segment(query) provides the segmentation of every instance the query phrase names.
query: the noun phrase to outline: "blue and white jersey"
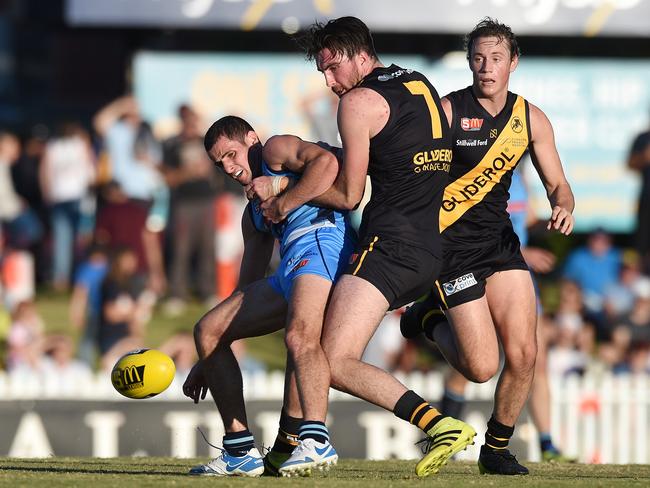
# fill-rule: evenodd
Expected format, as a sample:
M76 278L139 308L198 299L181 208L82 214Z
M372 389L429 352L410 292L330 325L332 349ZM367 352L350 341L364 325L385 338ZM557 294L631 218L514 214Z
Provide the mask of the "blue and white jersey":
M528 211L528 193L527 188L519 170L514 170L512 176L511 185L509 189L510 196L508 202L507 209L515 232L519 238L522 247L527 245L528 237L527 221Z
M291 211L285 220L277 224L267 224L261 210L258 200L253 200L248 206L253 223L258 231L269 232L280 242L280 255L283 256L288 247L300 237L321 228L328 228L337 229L344 235L351 227L347 211L340 211L319 207L309 204L305 204ZM267 176L285 176L296 181L300 178L300 174L289 171L275 171L268 167L266 162L262 160L262 175Z

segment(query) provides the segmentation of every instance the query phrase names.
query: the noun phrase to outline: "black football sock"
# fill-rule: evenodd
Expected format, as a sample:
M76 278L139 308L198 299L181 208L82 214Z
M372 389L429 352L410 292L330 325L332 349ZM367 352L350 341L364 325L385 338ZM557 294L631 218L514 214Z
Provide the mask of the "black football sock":
M254 446L254 438L252 434L249 430L232 433L226 433L223 439L223 445L228 454L232 456L241 457L248 453Z
M298 444L298 434L302 420L302 419L289 416L283 409L281 414L278 432L275 442L272 448L273 451L283 453L291 453Z
M487 423L488 428L485 437L485 445L492 449L501 450L507 449L509 441L514 432L514 426L507 426L495 420L493 415Z
M410 389L397 401L393 411L397 417L407 421L418 427L426 433L443 417L440 412Z

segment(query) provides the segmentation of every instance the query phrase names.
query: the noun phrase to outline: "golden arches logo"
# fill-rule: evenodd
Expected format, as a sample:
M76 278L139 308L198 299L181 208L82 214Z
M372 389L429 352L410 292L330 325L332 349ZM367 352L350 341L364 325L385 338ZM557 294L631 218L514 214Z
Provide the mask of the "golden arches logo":
M145 365L138 366L132 365L119 370L115 371L114 376L117 372L117 378L114 378L114 383L119 384L122 389L130 389L140 387L144 384L144 377Z

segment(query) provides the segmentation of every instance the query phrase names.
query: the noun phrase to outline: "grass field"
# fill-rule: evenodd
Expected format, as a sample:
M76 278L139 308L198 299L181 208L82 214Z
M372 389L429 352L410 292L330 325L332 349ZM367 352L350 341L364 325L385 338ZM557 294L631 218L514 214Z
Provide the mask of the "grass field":
M437 475L422 480L417 478L413 472L414 462L404 461L377 461L343 460L328 475L318 474L312 478L298 479L281 479L269 478L249 479L237 478L219 479L212 477L189 477L186 473L188 468L200 460L165 458L125 458L107 459L85 458L50 458L46 459L0 459L0 486L95 487L135 486L142 487L193 486L246 487L269 486L364 487L372 484L373 488L417 486L464 487L487 486L500 487L587 487L634 486L645 487L650 486L650 465L586 465L528 464L532 474L526 477L480 476L474 463L452 462Z

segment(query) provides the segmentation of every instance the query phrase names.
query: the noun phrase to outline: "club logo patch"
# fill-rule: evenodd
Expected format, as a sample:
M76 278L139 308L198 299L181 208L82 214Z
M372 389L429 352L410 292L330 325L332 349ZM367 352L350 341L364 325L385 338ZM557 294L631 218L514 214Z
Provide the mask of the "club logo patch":
M523 124L520 118L516 116L512 118L511 125L512 130L516 133L518 133L522 132L523 128Z
M449 282L443 283L442 287L446 296L449 296L454 294L469 287L476 285L477 281L472 273L468 273L453 280Z

